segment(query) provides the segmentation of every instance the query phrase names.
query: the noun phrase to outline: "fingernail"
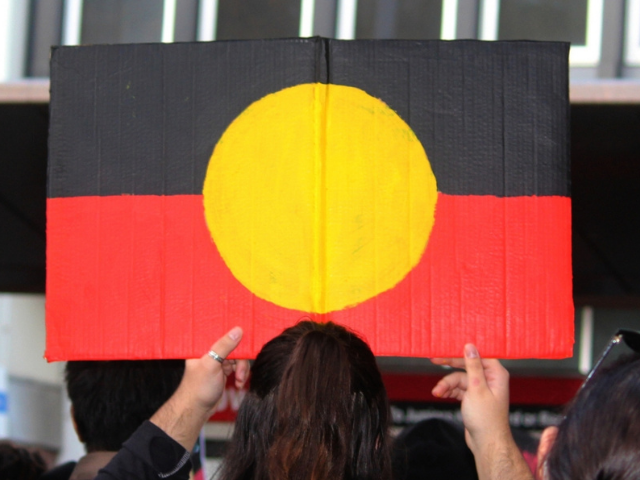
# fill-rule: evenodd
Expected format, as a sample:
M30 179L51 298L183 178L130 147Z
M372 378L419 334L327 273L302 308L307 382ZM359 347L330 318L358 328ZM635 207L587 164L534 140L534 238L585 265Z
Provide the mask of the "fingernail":
M466 346L465 344L465 355L466 357L471 359L476 358L480 357L479 356L478 352L475 346L471 344L467 344Z
M239 327L234 327L233 329L229 331L228 335L231 339L235 341L239 340L242 334L242 329Z

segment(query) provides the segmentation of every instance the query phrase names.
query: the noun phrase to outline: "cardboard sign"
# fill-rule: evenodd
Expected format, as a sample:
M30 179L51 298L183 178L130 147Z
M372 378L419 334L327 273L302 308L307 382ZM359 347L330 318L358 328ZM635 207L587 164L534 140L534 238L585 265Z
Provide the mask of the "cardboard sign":
M187 358L201 355L222 334L237 323L245 329L245 339L235 356L252 358L265 342L304 317L343 324L364 335L377 355L416 356L460 356L465 342L475 342L484 356L557 358L571 355L573 340L568 142L568 45L555 43L454 41L343 41L315 39L66 47L53 49L48 210L47 359Z

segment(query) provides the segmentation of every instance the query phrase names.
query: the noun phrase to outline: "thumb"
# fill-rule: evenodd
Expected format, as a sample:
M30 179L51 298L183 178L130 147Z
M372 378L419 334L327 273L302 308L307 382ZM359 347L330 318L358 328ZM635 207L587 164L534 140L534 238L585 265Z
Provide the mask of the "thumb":
M210 348L217 354L224 359L237 347L240 342L242 338L243 332L240 327L234 327L225 335L216 341L216 343Z
M466 344L464 350L465 369L468 377L468 391L476 391L479 389L486 388L486 379L483 366L477 348L472 344Z

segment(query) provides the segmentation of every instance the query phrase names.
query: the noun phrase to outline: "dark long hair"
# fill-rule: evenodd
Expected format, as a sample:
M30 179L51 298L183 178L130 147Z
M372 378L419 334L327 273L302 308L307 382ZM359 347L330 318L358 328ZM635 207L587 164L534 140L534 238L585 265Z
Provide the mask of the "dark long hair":
M281 480L300 479L325 480L330 479L387 480L391 478L388 430L389 408L386 392L373 354L367 344L355 334L336 324L304 321L288 329L265 345L258 355L252 368L251 385L238 413L235 430L221 470L221 480Z
M576 397L568 409L565 418L559 427L556 439L547 458L548 475L551 480L630 480L640 479L640 355L636 354L621 360L610 367L596 374Z

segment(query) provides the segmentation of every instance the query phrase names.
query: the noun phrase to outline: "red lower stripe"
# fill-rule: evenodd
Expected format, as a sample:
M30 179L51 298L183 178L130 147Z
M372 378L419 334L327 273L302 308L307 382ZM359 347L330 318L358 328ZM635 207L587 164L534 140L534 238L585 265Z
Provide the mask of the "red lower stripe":
M239 323L245 330L245 340L236 352L236 357L253 357L265 342L307 314L285 309L255 297L231 275L212 241L205 224L201 195L175 196L129 196L54 198L48 200L47 329L47 360L139 358L181 358L199 356L226 330ZM573 325L571 270L570 199L565 197L528 197L454 196L439 194L435 224L425 254L416 268L394 288L352 308L313 318L337 321L364 335L377 355L414 356L449 356L461 354L464 343L475 342L484 356L558 358L572 355Z

